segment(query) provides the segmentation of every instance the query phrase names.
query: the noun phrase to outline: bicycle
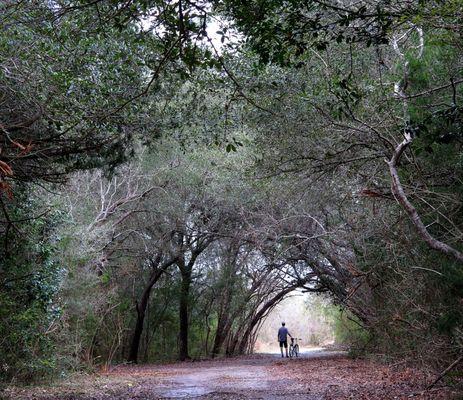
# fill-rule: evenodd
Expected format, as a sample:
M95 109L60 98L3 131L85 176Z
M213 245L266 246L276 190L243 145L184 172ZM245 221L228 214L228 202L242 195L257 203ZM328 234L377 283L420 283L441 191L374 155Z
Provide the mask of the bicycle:
M298 357L299 355L299 349L298 340L302 340L299 338L291 338L291 343L289 347L289 357Z

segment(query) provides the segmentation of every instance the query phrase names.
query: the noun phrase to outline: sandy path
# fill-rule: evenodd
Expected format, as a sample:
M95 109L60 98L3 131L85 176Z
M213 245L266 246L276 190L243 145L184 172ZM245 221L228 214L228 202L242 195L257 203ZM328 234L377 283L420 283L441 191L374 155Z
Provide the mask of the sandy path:
M188 368L175 371L176 375L174 379L168 378L161 379L160 386L156 391L161 398L173 399L182 398L201 398L208 399L223 398L246 399L250 398L257 399L275 399L286 398L291 392L291 398L313 398L302 385L280 374L273 374L270 368L275 362L284 363L292 363L291 359L282 359L278 354L261 354L250 358L241 358L211 362L204 362L192 365ZM343 354L317 350L302 353L301 358L317 358L328 357L332 358Z
M120 366L105 374L81 376L76 376L55 386L46 386L31 388L11 388L3 394L6 399L31 400L105 400L214 399L256 399L277 400L286 399L303 400L325 400L358 399L362 400L413 399L437 399L441 400L462 397L448 388L442 387L427 393L423 390L431 377L419 371L404 368L395 369L367 360L354 360L347 358L342 352L330 352L322 350L305 351L299 359L282 359L278 354L260 354L254 356L205 361L178 363L163 365Z

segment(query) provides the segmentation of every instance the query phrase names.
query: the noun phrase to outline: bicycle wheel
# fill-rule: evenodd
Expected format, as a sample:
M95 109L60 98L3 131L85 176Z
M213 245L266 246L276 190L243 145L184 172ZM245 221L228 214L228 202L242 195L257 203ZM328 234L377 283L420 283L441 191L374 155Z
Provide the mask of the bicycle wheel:
M296 344L293 349L294 354L297 358L299 355L299 346L300 345Z
M294 349L293 345L290 345L289 350L289 357L290 357L292 358L294 354Z

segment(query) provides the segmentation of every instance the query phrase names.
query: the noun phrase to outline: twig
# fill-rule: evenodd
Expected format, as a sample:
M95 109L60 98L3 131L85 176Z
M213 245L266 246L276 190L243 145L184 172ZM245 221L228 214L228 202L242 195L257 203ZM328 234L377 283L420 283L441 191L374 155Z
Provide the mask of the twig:
M223 58L219 53L209 36L206 36L208 41L212 48L218 60L224 71L231 80L235 85L240 95L249 103L255 107L260 110L271 114L272 116L277 114L271 110L256 103L253 99L246 95L243 91L242 85L240 83L234 75L227 66Z
M429 390L437 384L443 377L460 363L463 359L463 354L449 366L442 372L439 375L431 384L427 386L426 390Z
M450 84L441 85L441 86L430 89L423 92L417 93L418 94L409 95L404 98L409 99L410 99L419 97L424 96L437 91L451 87L455 88L456 85L463 83L463 79L458 79L456 80L452 79Z

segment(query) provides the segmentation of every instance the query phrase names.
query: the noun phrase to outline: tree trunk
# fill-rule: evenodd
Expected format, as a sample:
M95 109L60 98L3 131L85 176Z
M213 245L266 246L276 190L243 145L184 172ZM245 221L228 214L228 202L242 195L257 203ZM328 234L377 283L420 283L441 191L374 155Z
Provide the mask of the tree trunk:
M179 334L179 359L183 361L190 358L189 355L188 343L189 323L189 300L191 281L191 271L185 271L180 274L182 278L180 295L179 314L180 331Z
M141 338L143 331L144 321L147 307L152 289L155 284L166 270L171 265L175 262L175 259L164 263L161 267L154 269L151 274L148 283L143 292L139 302L136 303L137 319L134 331L132 338L128 360L129 362L136 363L138 362L138 356Z
M222 279L224 283L223 290L221 290L220 303L218 315L217 327L213 347L211 354L212 358L213 358L220 354L224 343L228 335L234 317L230 315L237 269L238 268L237 261L240 246L233 243L227 255L226 264L223 274Z
M211 355L213 358L219 354L221 350L223 344L227 336L229 331L229 327L231 327L230 320L231 295L232 287L228 286L224 291L220 304L217 326L213 347ZM231 280L232 276L227 279Z
M137 319L132 339L128 361L134 363L138 363L138 355L141 337L143 331L143 327L147 302L148 304L149 294L145 295L147 289L146 287L139 304L137 301L136 307L137 315Z
M191 258L187 264L182 256L176 262L181 274L181 282L179 304L179 325L180 330L179 335L179 360L182 361L190 359L188 346L189 326L189 310L190 290L192 279L193 267L199 254L207 247L207 245L203 247L199 246L194 250L192 251Z
M235 354L235 350L238 344L239 338L239 332L237 332L231 339L226 351L227 356L230 356Z
M227 325L227 316L221 314L219 317L215 336L214 341L213 347L211 355L213 358L219 354L224 341L226 337L226 334L225 329Z

